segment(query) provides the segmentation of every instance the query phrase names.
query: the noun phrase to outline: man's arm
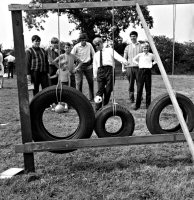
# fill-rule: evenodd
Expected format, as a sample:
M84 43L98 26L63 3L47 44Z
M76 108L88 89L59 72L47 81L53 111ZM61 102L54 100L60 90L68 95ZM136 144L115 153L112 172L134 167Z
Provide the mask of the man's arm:
M92 45L91 44L90 50L91 48L91 53L93 59L95 52L95 51Z
M128 59L128 45L127 45L124 50L124 56L123 56L127 61ZM126 70L126 68L124 64L122 64L122 72L125 72Z
M45 63L46 67L46 71L49 75L49 68L48 55L46 51L45 52Z
M158 63L157 62L154 54L152 54L152 58L153 62L152 64L154 65Z
M97 77L98 66L97 57L95 56L97 56L95 52L93 60L93 76L95 80Z
M31 61L32 59L30 50L26 50L26 63L27 71L27 75L30 75L31 67Z
M138 65L139 63L139 54L138 54L133 58L133 62Z
M78 57L74 55L74 57L76 64L77 64L75 70L74 68L75 72L78 70L79 70L83 63Z
M61 56L59 56L53 60L52 63L54 65L58 68L59 68L59 64Z
M114 50L114 58L122 64L123 67L123 65L126 66L128 64L126 59L119 54Z

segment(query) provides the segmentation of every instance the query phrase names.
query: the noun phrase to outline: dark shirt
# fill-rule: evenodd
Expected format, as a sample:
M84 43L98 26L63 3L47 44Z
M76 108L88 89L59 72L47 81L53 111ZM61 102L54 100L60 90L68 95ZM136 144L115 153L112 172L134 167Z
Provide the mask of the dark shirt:
M60 54L51 47L50 47L45 51L47 52L48 60L48 61L51 66L53 59L54 61L56 57L57 58L59 55Z
M38 47L39 48L32 47L26 50L26 58L27 70L27 74L30 74L31 70L43 72L47 72L48 74L49 66L48 59L46 51L42 48Z

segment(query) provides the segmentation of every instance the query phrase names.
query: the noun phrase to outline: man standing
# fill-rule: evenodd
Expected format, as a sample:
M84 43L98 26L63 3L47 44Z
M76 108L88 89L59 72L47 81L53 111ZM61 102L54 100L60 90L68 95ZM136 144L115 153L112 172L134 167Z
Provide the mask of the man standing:
M3 59L7 62L8 72L8 77L9 79L11 75L11 78L13 78L13 74L15 63L15 57L11 55L11 52L7 53L9 54Z
M142 46L143 51L144 52L140 53L133 58L133 62L138 64L139 66L138 79L137 88L137 92L136 103L133 109L136 110L140 108L142 95L144 85L145 85L146 95L146 109L148 108L151 102L151 92L152 78L151 69L156 63L154 54L153 54L149 52L150 48L149 43L145 42Z
M48 56L49 68L49 75L52 76L56 74L57 68L53 63L53 60L59 56L58 48L59 44L59 40L55 37L54 36L51 40L50 44L51 42L51 44L46 51ZM50 80L50 85L57 85L58 81L58 78L57 77Z
M33 35L32 38L32 47L26 50L26 55L27 73L27 78L29 82L31 81L34 85L33 95L36 95L39 91L39 87L41 84L42 89L43 89L49 86L48 77L49 66L47 54L43 48L40 48L40 44L41 38L37 35Z
M102 107L102 103L104 106L108 104L110 99L111 93L113 91L114 79L115 78L113 74L114 66L114 59L123 64L123 65L127 65L127 60L125 59L110 47L106 48L103 48L103 42L101 38L97 37L93 40L93 44L94 44L97 50L97 51L94 56L93 65L93 73L95 80L97 77L98 92L97 90L96 96L102 97L100 98L103 99L103 103L102 102L96 102L96 111L97 111Z
M4 69L3 60L3 56L1 46L0 44L0 88L3 88L4 76L3 77L4 73Z
M74 46L71 52L73 54L81 60L83 64L82 65L79 70L76 71L76 88L80 91L82 92L83 79L83 75L85 75L86 78L89 86L89 100L92 101L93 101L94 97L94 91L93 74L92 63L94 54L95 52L92 46L88 41L87 43L87 37L86 33L81 33L79 39L80 42Z
M137 85L138 73L139 67L138 69L138 64L137 64L133 62L133 58L138 54L142 52L141 44L138 41L137 43L138 34L136 31L132 31L130 34L130 38L132 43L131 43L128 45L126 47L124 51L124 58L127 59L128 63L128 65L126 66L123 65L122 68L122 72L125 72L126 70L126 75L129 82L129 99L131 103L133 103L135 99L134 98L134 87L135 81Z

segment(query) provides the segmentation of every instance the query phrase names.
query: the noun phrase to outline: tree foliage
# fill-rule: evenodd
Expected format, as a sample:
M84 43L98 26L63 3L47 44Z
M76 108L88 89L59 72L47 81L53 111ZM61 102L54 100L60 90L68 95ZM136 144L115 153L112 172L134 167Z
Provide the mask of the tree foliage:
M92 8L72 9L68 9L60 10L60 14L67 14L70 23L75 23L75 29L87 33L90 41L97 35L103 35L107 38L112 38L112 34L114 30L114 35L115 39L117 39L121 30L125 31L129 26L133 26L140 25L140 21L138 15L136 11L135 6L129 7L118 7L113 9L111 8ZM43 23L45 22L45 18L49 18L48 10L33 10L31 11L27 11L27 13L24 20L30 30L34 27L38 30L44 30ZM146 6L142 6L142 11L149 28L153 28L153 18L149 14L149 12ZM31 3L56 3L56 0L32 0ZM60 3L69 2L81 2L84 0L61 0ZM98 0L87 0L91 2L96 1L100 1ZM53 13L57 12L57 10L50 11Z
M189 71L189 73L194 72L194 43L192 42L183 43L175 42L174 59L174 64L175 62L174 68L174 72L172 71L173 55L173 40L165 36L154 36L153 38L157 49L159 53L161 59L165 69L167 73L172 74L187 74ZM156 69L156 73L159 73L159 69Z

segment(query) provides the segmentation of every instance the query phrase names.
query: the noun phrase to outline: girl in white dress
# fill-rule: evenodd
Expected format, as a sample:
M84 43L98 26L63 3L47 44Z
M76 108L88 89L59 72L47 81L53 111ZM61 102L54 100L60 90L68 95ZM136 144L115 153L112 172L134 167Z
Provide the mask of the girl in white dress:
M3 88L3 83L4 79L3 74L4 76L4 70L3 59L3 55L1 51L1 47L0 49L0 88Z

